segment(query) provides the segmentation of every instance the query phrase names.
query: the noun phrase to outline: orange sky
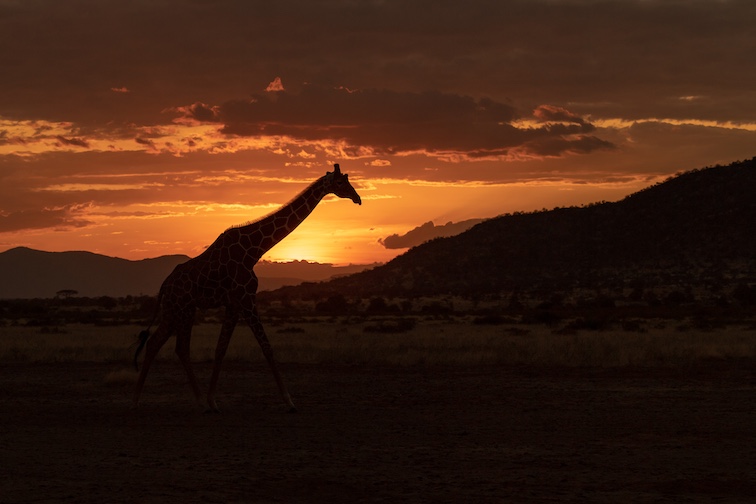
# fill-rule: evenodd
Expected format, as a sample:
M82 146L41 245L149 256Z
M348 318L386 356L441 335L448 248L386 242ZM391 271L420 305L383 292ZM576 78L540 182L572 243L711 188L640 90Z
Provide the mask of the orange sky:
M123 3L90 0L18 2L0 0L0 251L21 245L48 251L85 250L132 259L176 253L196 255L226 228L268 214L339 162L362 197L362 207L337 199L325 199L308 220L265 258L275 260L305 259L336 264L385 262L406 249L386 249L379 240L407 232L430 220L437 225L513 212L618 199L679 171L753 157L756 143L756 69L751 60L756 51L756 3L745 0L679 2L612 0L423 2L415 1L246 2L138 1Z

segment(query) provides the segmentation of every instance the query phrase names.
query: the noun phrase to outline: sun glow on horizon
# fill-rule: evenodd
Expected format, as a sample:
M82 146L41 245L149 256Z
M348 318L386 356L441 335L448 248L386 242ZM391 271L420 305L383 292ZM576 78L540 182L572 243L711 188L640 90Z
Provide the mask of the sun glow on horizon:
M275 246L267 253L263 256L263 260L275 262L280 262L303 261L323 263L334 263L334 258L329 256L322 243L324 242L304 240L298 240L291 236Z

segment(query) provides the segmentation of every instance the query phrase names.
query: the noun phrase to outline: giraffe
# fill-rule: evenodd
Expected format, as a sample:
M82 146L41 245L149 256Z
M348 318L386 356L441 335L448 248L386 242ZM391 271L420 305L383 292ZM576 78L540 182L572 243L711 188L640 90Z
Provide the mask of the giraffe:
M144 361L134 392L133 403L136 408L149 369L159 350L172 335L176 334L176 352L183 366L197 402L201 406L199 387L190 363L190 338L195 310L225 306L225 315L217 343L207 402L210 411L218 411L215 395L222 360L226 352L234 329L240 319L249 325L270 367L282 398L292 413L296 410L276 364L272 349L260 320L256 304L257 278L252 268L266 252L292 232L314 209L324 196L330 194L349 199L361 206L361 199L348 180L348 175L341 173L339 165L335 163L333 172L328 172L305 189L290 202L271 214L256 221L227 229L201 254L177 266L164 281L159 291L158 302L150 327L140 333L140 342L134 357L134 365L138 368L137 360L142 348L146 347ZM150 337L149 329L159 317L159 325Z

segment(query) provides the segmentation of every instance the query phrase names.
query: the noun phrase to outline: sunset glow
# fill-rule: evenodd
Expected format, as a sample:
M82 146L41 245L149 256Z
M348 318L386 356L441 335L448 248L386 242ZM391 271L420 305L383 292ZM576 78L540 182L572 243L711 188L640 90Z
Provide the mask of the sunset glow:
M0 92L0 252L20 245L48 251L85 250L134 260L166 254L197 255L225 229L260 217L280 207L338 162L362 197L363 205L327 197L305 222L265 257L270 260L306 260L339 264L385 262L406 250L385 248L381 240L431 221L440 224L515 212L616 200L680 171L752 157L756 140L756 95L753 89L756 9L754 2L535 1L480 1L426 12L419 2L284 2L262 9L236 2L139 2L124 4L78 0L71 4L44 0L40 2L0 2L0 32L6 42L0 48L4 66Z

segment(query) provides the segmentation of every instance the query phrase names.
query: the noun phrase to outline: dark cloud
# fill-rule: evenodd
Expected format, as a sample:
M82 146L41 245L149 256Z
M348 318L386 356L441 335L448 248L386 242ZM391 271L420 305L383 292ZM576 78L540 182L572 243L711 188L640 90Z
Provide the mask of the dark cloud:
M580 116L564 108L551 105L540 105L535 109L533 114L536 119L546 122L561 122L574 123L582 125L586 124L585 120Z
M402 235L393 234L385 238L379 239L379 243L388 249L399 249L408 248L419 245L434 238L454 236L463 232L480 223L484 219L472 219L464 221L456 222L449 222L443 225L437 226L431 221L425 223L413 229Z
M0 233L17 231L29 229L66 228L71 228L84 227L93 223L77 215L77 206L69 206L64 208L52 209L26 210L9 213L4 215L0 213Z
M508 124L517 116L513 108L487 100L476 101L470 97L433 92L419 93L401 93L384 90L351 90L308 86L300 93L278 92L273 100L263 95L255 95L253 100L228 102L220 106L218 120L225 124L224 133L238 135L284 135L309 140L344 140L352 145L373 147L378 153L393 153L417 150L440 151L465 151L489 148L511 147L519 143L517 130Z
M551 157L559 156L565 154L586 154L598 150L609 150L617 148L612 143L593 136L582 135L567 138L555 136L556 137L543 137L530 141L526 145L526 151L540 156Z
M218 121L218 113L217 109L202 103L195 103L191 105L183 107L177 107L176 111L184 115L200 122L214 122Z
M135 137L135 142L141 145L143 145L154 151L158 151L159 150L156 145L154 141L147 138L141 137Z
M536 119L543 121L566 121L545 124L536 128L517 128L512 123L521 116L513 106L486 98L478 99L462 95L434 92L417 93L382 90L352 90L344 88L330 88L311 85L304 87L298 94L280 90L274 94L254 94L251 99L230 101L216 107L198 103L177 110L199 122L217 121L223 124L222 132L229 135L250 136L286 136L309 141L328 140L342 140L353 146L372 148L376 154L391 154L421 151L432 153L458 153L475 157L506 155L513 147L536 156L541 154L539 144L550 144L548 155L561 155L555 147L562 145L565 152L588 152L594 148L612 147L610 142L571 137L593 130L593 126L577 115L559 107L541 106L536 111Z
M36 117L82 122L93 120L160 120L160 110L198 101L213 103L265 89L277 75L292 92L304 82L420 92L426 90L490 97L500 102L510 98L526 104L557 103L576 111L570 103L585 104L578 112L643 117L698 117L708 119L752 120L756 109L754 94L756 39L752 34L756 5L752 0L707 1L583 0L471 0L467 2L386 0L378 2L286 0L280 2L221 0L214 2L174 0L121 2L40 0L35 2L1 2L0 7L0 44L4 69L0 108L7 117ZM701 101L677 103L678 96L705 96Z
M90 144L85 140L81 138L71 137L73 138L68 138L59 135L55 137L60 144L85 148L89 148Z

